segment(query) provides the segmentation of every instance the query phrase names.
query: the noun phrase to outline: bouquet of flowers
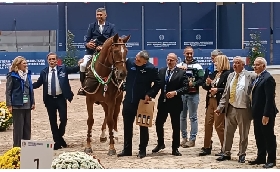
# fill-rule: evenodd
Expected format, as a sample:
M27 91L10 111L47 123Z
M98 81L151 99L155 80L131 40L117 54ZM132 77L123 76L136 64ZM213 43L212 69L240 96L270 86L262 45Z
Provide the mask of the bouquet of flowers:
M11 126L12 122L12 115L9 111L7 107L5 102L0 102L0 131L4 131Z
M61 154L58 157L53 160L52 165L52 169L104 169L104 167L100 164L99 160L94 157L87 154L83 152L65 152Z
M20 169L20 152L21 148L19 147L15 147L7 151L4 155L0 157L0 169Z

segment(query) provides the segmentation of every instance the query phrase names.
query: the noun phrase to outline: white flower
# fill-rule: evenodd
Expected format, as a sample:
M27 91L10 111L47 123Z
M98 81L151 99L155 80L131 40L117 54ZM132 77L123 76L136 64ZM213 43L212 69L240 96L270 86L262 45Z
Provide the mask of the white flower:
M98 161L98 160L87 154L83 152L66 152L68 153L63 153L53 160L52 164L52 168L55 169L103 169L103 168L99 162Z
M7 111L3 108L0 108L0 111L3 116L5 116L6 112Z

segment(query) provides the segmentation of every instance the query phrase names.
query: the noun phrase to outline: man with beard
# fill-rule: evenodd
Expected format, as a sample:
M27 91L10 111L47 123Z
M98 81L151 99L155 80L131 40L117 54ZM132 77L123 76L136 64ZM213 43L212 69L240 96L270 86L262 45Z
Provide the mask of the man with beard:
M180 68L186 70L186 73L188 77L189 78L188 83L189 88L187 94L183 95L182 96L183 106L183 110L180 115L180 125L183 141L182 139L181 146L185 148L186 148L195 146L195 142L198 130L197 116L197 112L199 101L199 86L203 86L202 85L204 81L204 72L202 66L194 59L193 58L194 52L192 47L185 47L184 52L185 60L177 65ZM189 140L188 141L187 132L187 122L186 120L188 111L189 109L189 117L191 124L191 128Z
M122 113L123 117L124 133L124 147L121 153L117 155L118 157L127 156L132 156L132 147L133 125L134 121L137 114L138 105L141 98L147 102L156 96L160 87L160 80L158 76L158 70L153 64L149 62L149 55L147 51L143 50L138 53L135 58L128 58L126 62L127 74L125 88L126 94L123 103L123 109ZM139 152L138 157L143 159L146 155L146 148L148 144L149 138L149 132L147 127L140 126L140 137Z
M106 20L107 16L105 8L98 8L96 11L96 16L97 22L91 23L88 28L86 37L85 42L86 52L83 59L84 59L83 63L80 66L80 80L82 88L86 75L85 69L86 71L86 66L88 62L96 52L99 52L102 48L102 46L107 39L115 35L116 31L115 30L115 25L107 21ZM85 93L83 89L79 89L78 94L79 95L85 95Z

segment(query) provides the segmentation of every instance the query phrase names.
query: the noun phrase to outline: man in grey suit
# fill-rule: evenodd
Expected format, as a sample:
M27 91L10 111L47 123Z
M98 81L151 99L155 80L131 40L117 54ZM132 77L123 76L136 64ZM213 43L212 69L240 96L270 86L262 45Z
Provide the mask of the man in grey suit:
M223 155L216 159L219 161L230 160L231 158L231 154L230 152L232 147L234 134L238 125L240 138L239 147L239 152L238 154L239 158L238 163L245 163L245 159L248 142L248 136L250 128L252 118L251 107L250 94L249 94L252 82L256 78L256 74L249 72L244 69L245 63L241 57L238 56L233 59L233 66L234 72L229 74L224 92L217 108L216 113L219 114L225 109L225 114L226 116L225 121L224 142L222 150Z

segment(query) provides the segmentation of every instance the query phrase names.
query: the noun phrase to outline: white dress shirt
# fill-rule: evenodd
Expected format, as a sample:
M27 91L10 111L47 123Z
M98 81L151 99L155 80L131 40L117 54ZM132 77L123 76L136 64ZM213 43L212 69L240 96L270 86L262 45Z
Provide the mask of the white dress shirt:
M101 25L98 21L98 23L100 32L102 34L104 29L105 23Z
M62 94L62 92L61 87L60 87L58 78L57 73L57 67L54 67L55 71L54 70L55 74L56 88L56 95L58 95ZM52 73L53 72L51 67L49 67L48 82L48 95L52 95L51 92L51 87Z
M231 105L236 108L247 108L246 101L247 100L246 97L247 95L245 91L245 81L246 83L245 79L245 77L246 79L245 74L243 70L239 75L238 81L237 85L236 90L235 100ZM230 86L230 90L231 88L236 75L236 72L234 72L234 75L231 81Z

